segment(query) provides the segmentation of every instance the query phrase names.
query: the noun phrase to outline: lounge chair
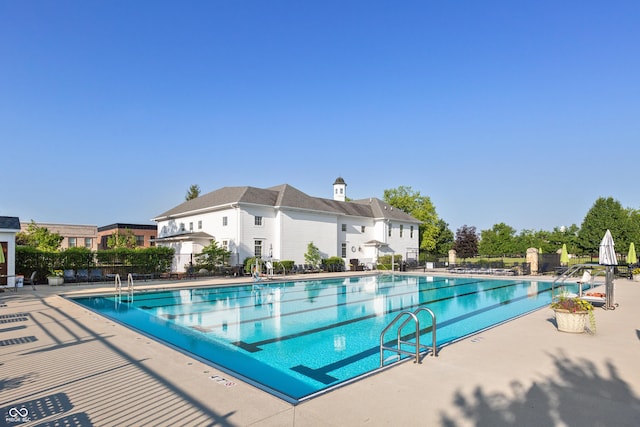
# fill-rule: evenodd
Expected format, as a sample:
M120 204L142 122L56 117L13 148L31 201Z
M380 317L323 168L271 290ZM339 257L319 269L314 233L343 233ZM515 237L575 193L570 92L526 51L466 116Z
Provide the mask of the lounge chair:
M87 282L89 281L89 277L88 270L84 269L79 269L76 274L76 280L79 282Z
M76 278L75 271L72 269L65 269L63 273L63 278L65 283L71 283L76 282Z
M89 280L94 282L103 281L104 277L101 269L91 269L90 271Z

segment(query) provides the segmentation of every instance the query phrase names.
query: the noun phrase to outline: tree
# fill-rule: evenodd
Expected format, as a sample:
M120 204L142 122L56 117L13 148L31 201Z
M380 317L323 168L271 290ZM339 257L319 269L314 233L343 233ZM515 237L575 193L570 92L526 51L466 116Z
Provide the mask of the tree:
M475 256L478 252L478 236L476 232L476 227L464 225L456 231L456 237L454 245L454 249L456 250L458 256L464 259Z
M434 253L439 241L448 239L446 234L447 229L443 230L434 206L429 197L425 196L421 196L419 192L414 192L411 187L405 186L401 186L395 189L388 189L384 190L383 200L392 206L414 217L422 222L419 227L419 249ZM439 233L446 233L442 238Z
M319 265L321 261L321 255L319 249L311 241L307 247L307 252L304 254L305 262L315 267Z
M132 248L136 247L136 239L134 234L132 230L126 229L123 233L117 232L112 233L107 239L107 246L109 249Z
M199 197L201 192L200 187L196 184L192 184L187 192L185 196L185 201L188 201Z
M623 208L619 201L615 200L611 197L605 198L601 197L596 200L594 204L587 213L578 232L578 246L583 252L593 254L598 253L600 243L607 229L611 230L618 252L624 251L624 248L628 248L633 231L633 227L631 221L632 216L631 211Z
M436 239L435 246L433 253L437 255L442 255L447 254L449 250L453 248L454 242L454 236L453 232L449 228L449 224L444 221L443 219L439 219L437 223L438 231Z
M548 247L546 250L549 252L555 252L565 244L569 253L577 253L581 252L577 243L579 228L575 223L570 226L568 227L555 227L552 232L548 233Z
M196 255L196 266L198 269L202 268L206 268L207 270L212 271L218 266L224 263L224 259L230 257L230 252L218 245L214 238L209 245L203 248L200 254Z
M640 242L640 210L633 209L629 209L629 233L630 231L629 240L629 244L632 242L637 243L635 242Z
M31 222L27 227L26 232L18 232L16 236L16 244L31 247L44 251L58 251L62 242L64 237L57 233L53 233L48 230L48 228L38 226L32 219Z
M480 242L478 246L478 252L483 255L503 255L515 253L515 242L516 230L512 227L504 223L494 224L493 229L486 230L482 230L480 234L481 235Z

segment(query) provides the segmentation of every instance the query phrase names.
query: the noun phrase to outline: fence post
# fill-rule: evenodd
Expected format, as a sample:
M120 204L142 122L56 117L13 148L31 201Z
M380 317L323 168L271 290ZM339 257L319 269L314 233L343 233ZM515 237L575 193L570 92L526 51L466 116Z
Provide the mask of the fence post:
M538 249L534 248L528 248L526 252L526 262L529 263L530 267L530 274L533 275L537 275L538 273Z
M455 266L457 262L457 254L456 250L452 249L448 251L448 258L449 266Z

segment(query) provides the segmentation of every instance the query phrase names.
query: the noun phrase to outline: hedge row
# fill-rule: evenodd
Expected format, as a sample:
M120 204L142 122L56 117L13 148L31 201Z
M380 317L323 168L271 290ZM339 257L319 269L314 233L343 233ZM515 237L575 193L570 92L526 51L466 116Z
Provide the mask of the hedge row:
M94 251L81 247L71 248L58 252L48 252L25 246L16 246L16 273L29 277L32 271L37 271L36 277L41 281L54 270L89 270L98 268L102 269L104 274L113 273L124 274L128 273L149 274L158 274L170 271L174 253L173 249L165 247L155 247L130 249L128 248Z

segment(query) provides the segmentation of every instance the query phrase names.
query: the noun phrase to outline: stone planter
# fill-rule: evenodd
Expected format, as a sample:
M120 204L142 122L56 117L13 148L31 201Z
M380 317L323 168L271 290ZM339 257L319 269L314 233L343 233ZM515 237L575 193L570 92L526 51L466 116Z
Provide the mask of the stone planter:
M64 283L64 279L63 277L53 276L48 276L47 278L49 286L59 286L63 284Z
M557 327L559 331L573 333L584 333L589 315L589 311L575 312L570 312L566 310L555 309L555 314Z

